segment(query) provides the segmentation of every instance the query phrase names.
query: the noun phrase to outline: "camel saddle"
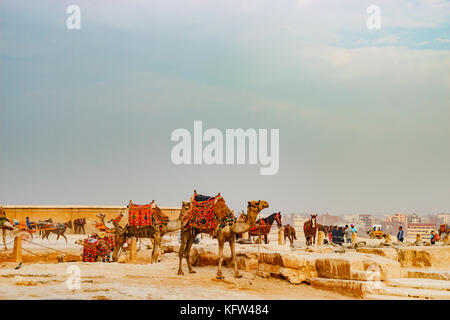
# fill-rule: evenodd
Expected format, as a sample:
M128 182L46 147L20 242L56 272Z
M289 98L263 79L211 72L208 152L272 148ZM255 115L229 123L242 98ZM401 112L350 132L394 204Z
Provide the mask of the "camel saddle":
M207 196L199 194L196 194L192 197L191 206L187 213L183 219L183 228L194 228L202 232L213 234L218 225L226 224L235 217L230 217L231 212L225 203L224 199L219 194L216 196Z

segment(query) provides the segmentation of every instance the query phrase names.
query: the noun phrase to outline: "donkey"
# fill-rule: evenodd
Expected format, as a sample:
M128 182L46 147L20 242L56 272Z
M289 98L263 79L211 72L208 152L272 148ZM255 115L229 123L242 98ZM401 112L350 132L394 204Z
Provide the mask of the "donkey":
M72 229L73 228L72 224L72 220L62 224L61 223L51 224L47 224L46 226L47 230L44 231L44 234L43 239L45 239L49 240L48 237L51 234L49 233L53 233L57 234L57 240L56 238L57 241L61 235L65 238L67 244L67 239L65 235L64 234L67 229L68 228Z

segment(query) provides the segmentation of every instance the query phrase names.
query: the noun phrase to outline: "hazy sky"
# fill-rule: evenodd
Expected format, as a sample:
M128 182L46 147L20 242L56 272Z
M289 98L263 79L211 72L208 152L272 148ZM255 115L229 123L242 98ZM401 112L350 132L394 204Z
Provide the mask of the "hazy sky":
M194 188L205 194L222 193L230 207L237 211L245 208L247 200L267 199L271 207L265 211L332 213L336 214L412 212L427 213L450 212L450 1L416 0L324 1L320 0L182 1L79 1L14 1L0 0L0 204L70 204L125 205L131 199L138 204L155 200L161 206L174 206L189 198ZM276 176L260 176L259 165L195 166L175 166L170 159L172 130L179 128L193 129L193 120L202 120L204 128L280 128L280 169ZM68 30L66 9L71 3L81 7L81 30ZM372 4L381 7L381 30L368 30L366 8Z

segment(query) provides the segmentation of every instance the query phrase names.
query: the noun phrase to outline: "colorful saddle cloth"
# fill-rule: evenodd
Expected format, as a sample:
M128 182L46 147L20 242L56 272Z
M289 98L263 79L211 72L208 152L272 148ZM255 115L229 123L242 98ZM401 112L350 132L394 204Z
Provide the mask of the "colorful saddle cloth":
M218 224L217 220L214 213L215 202L217 197L220 196L212 197L204 196L200 195L196 195L191 203L191 207L186 215L185 215L183 223L184 228L193 228L197 229L201 232L205 232L210 233L214 232ZM197 199L207 199L202 201L198 201Z
M153 203L149 203L151 204L140 205L132 204L129 205L129 227L151 226L152 224L152 217L151 219L152 211L152 207Z
M96 262L98 256L104 261L107 261L110 255L114 249L115 240L113 235L107 235L100 239L97 234L88 239L84 239L83 247L82 262Z

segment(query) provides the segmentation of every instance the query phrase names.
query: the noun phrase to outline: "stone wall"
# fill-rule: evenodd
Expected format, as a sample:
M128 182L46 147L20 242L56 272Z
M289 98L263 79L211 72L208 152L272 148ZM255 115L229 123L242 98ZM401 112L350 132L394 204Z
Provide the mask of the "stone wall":
M85 229L88 234L96 230L94 226L95 222L100 220L95 216L99 213L105 214L107 220L113 219L127 210L126 206L3 206L6 212L7 217L24 222L27 216L32 221L46 220L46 219L51 218L56 222L64 223L79 218L85 218L86 222ZM179 216L181 208L177 207L160 207L163 212L168 215L170 220L177 219ZM73 233L73 229L67 231L68 234Z

